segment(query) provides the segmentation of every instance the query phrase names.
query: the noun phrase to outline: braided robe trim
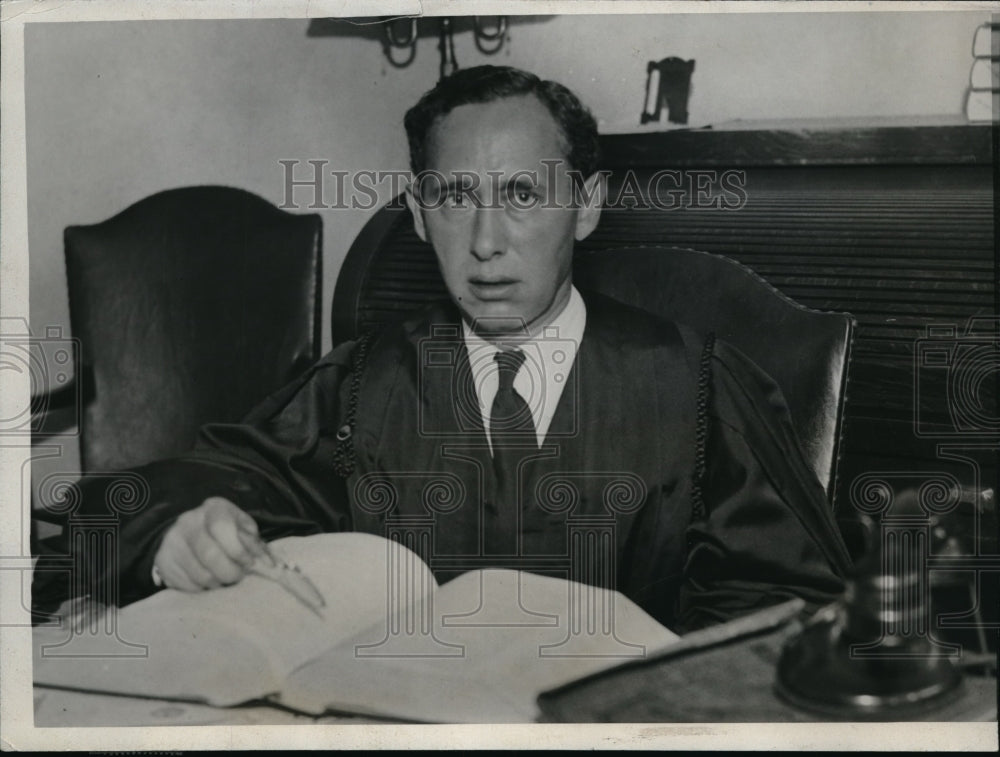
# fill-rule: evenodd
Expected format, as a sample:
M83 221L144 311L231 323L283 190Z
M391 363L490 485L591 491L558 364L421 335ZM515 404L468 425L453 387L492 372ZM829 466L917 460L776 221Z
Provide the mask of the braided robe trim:
M343 424L338 430L336 436L336 446L333 453L333 466L337 474L346 479L354 471L356 464L356 452L353 440L362 376L367 359L367 353L374 339L374 332L368 331L359 338L352 352L351 361L351 381L347 413Z
M714 349L715 333L710 333L706 338L700 358L696 401L695 462L691 493L692 509L692 520L696 521L704 518L706 514L702 491L707 466L706 452L709 422L708 411L710 401L711 361Z

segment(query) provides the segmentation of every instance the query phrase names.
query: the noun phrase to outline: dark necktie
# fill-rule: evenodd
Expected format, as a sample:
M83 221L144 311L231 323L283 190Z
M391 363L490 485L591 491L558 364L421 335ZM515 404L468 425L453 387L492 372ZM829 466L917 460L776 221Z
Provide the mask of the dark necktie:
M490 434L492 445L494 470L496 474L496 501L499 543L494 543L501 553L516 553L517 535L517 525L520 519L520 507L517 471L519 461L528 450L536 446L535 429L530 409L524 398L516 392L513 385L515 376L525 360L525 354L519 350L499 350L494 357L499 370L497 391L492 406L490 420Z

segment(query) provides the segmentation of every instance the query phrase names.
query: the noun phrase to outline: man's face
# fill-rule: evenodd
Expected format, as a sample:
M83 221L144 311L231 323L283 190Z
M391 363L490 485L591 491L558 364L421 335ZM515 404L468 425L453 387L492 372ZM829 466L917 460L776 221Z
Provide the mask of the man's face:
M457 107L435 124L428 137L427 172L436 172L407 195L418 235L434 247L447 288L465 318L485 336L516 332L526 327L534 334L560 312L570 297L573 241L587 237L599 220L601 196L594 191L600 175L589 176L584 188L594 198L584 206L574 202L573 185L556 121L535 96L522 96Z

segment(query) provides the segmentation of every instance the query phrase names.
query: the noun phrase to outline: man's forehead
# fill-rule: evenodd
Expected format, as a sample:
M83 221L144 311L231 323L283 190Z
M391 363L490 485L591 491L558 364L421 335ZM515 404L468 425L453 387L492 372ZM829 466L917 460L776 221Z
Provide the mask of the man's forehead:
M435 122L428 134L428 168L440 170L501 171L539 168L542 161L567 160L562 131L557 121L541 101L533 95L519 95L481 103L475 103L458 106Z

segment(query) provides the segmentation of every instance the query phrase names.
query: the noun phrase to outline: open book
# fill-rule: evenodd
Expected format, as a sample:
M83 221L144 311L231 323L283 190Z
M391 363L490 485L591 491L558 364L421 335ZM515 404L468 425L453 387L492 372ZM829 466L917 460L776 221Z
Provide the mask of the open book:
M264 698L307 713L349 712L431 722L524 722L536 719L538 693L618 664L660 653L679 638L619 593L556 578L509 570L477 570L438 587L429 568L415 553L392 541L359 532L284 538L271 543L274 553L303 569L328 602L321 615L312 612L276 583L252 574L235 585L193 595L168 589L110 614L95 628L35 628L34 677L37 684L84 690L205 702L223 707Z

